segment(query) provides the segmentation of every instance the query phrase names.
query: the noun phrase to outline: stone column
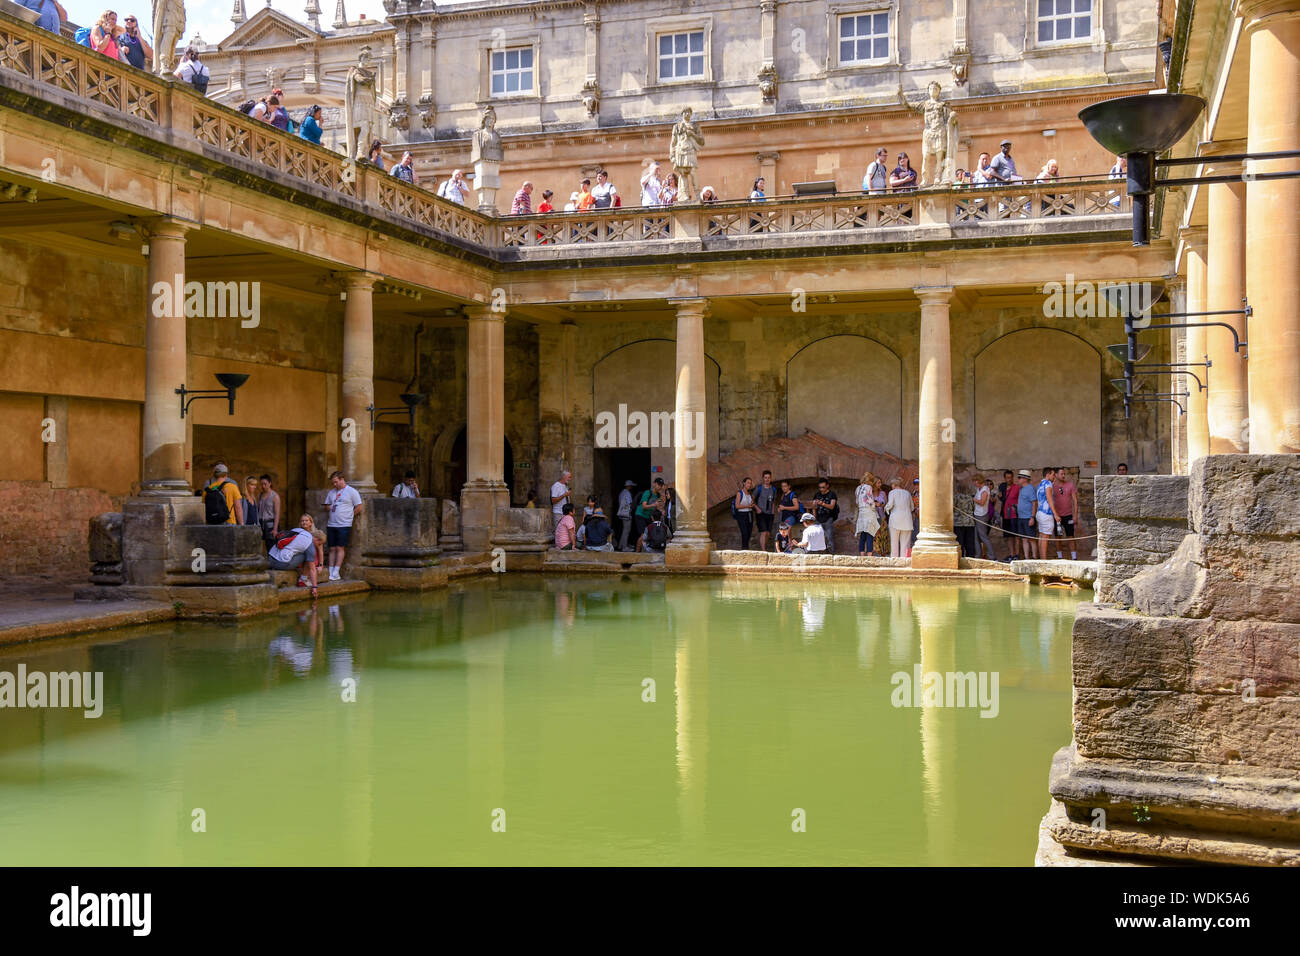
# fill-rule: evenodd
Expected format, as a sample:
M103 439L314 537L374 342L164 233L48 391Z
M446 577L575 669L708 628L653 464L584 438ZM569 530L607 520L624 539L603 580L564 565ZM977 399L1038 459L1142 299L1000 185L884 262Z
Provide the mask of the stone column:
M1185 229L1182 236L1185 247L1186 269L1186 311L1193 313L1206 311L1207 266L1205 229ZM1196 460L1210 453L1207 396L1192 384L1186 403L1187 441L1188 469ZM1186 329L1187 362L1204 361L1207 350L1207 329L1194 327ZM1171 376L1171 391L1183 391L1179 383L1183 376ZM1164 381L1163 377L1156 377L1155 381ZM1193 318L1190 322L1201 321Z
M766 180L766 195L771 196L776 194L778 189L777 170L777 164L781 153L774 151L756 153L756 157L759 167L759 175Z
M462 492L462 538L466 552L489 550L499 508L509 508L508 489L504 479L504 336L506 312L494 310L491 306L476 304L464 308L468 323L466 382L467 386L467 480Z
M537 326L539 362L546 371L539 379L538 404L540 448L534 477L539 486L538 495L566 468L573 472L576 487L590 487L593 479L589 469L579 469L575 460L575 434L576 328L572 322Z
M373 286L378 277L370 273L355 272L341 275L346 295L343 325L342 394L342 417L344 421L341 448L342 470L348 482L362 495L377 493L374 477L374 439L368 407L374 404Z
M766 80L774 83L779 83L776 64L777 0L760 0L760 45L761 65L757 78L760 82L760 93L762 81ZM761 100L760 111L764 113L775 113L777 98L774 94L772 97L763 96Z
M700 298L672 300L677 310L676 351L676 390L674 439L675 488L678 500L675 533L666 550L665 563L672 565L707 565L712 544L707 531L707 472L706 359L704 345L704 320L708 310L708 300ZM697 453L689 453L692 446Z
M1300 452L1300 204L1300 178L1251 181L1247 187L1246 242L1252 253L1247 262L1246 287L1252 314L1248 322L1250 347L1249 404L1249 451L1256 454ZM1300 49L1300 0L1241 0L1238 6L1249 48L1248 148L1252 153L1300 149L1300 124L1296 120L1296 105L1300 100L1300 72L1296 68L1296 51ZM1295 169L1293 159L1254 163L1255 173Z
M1171 475L1186 475L1188 470L1186 417L1182 409L1170 402L1167 407L1167 419L1170 429ZM1186 311L1186 281L1180 274L1167 279L1165 284L1170 304L1170 312L1181 313ZM1170 361L1174 363L1188 362L1187 354L1186 329L1169 329L1169 347Z
M60 489L69 487L69 461L68 446L69 400L68 396L46 396L44 400L44 413L41 431L45 452L45 479L52 488Z
M912 567L956 569L959 565L960 551L953 529L953 484L955 425L952 416L951 362L949 317L952 287L925 287L914 290L921 302L919 363L921 376L919 407L920 530L912 550Z
M1246 290L1246 183L1208 185L1208 214L1207 253L1210 266L1207 276L1206 309L1212 311L1242 309ZM1208 408L1209 450L1211 454L1241 453L1248 450L1246 427L1249 415L1247 400L1247 370L1245 352L1235 352L1232 334L1226 329L1214 327L1203 330L1212 367L1209 371ZM1234 326L1240 340L1247 340L1245 316L1214 316L1206 320L1226 322ZM1236 153L1244 150L1243 142L1216 144L1213 153ZM1236 173L1241 165L1234 163L1229 165L1213 164L1208 167L1209 174ZM1194 388L1196 383L1186 376L1179 376ZM1202 361L1198 356L1189 361Z
M175 391L183 385L190 385L187 378L187 341L183 297L185 281L185 237L191 225L176 220L160 219L146 225L149 254L147 267L145 399L142 415L142 496L182 496L191 494L186 455L186 423L180 413L180 398Z

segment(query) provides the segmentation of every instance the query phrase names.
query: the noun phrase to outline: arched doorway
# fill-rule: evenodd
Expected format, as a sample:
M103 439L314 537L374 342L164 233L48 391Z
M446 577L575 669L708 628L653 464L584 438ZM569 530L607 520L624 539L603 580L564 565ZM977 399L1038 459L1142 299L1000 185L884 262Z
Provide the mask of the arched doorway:
M445 463L446 484L448 496L454 499L459 499L463 487L467 480L467 428L462 426L453 441L448 459ZM503 457L504 461L504 480L510 492L510 501L514 505L514 463L512 447L507 437L504 441Z

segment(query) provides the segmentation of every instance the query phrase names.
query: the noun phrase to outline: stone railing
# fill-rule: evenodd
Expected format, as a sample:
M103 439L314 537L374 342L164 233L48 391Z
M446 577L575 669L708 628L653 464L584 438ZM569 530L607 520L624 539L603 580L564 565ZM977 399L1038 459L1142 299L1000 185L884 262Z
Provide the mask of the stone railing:
M1062 183L1018 183L995 187L961 187L904 194L869 195L859 194L830 198L727 202L707 205L691 204L669 207L624 207L584 212L502 217L500 245L510 247L611 243L680 238L703 239L844 232L852 230L888 230L921 225L959 226L992 221L1012 222L1121 215L1130 209L1122 180L1097 179Z
M399 180L364 162L359 163L201 96L187 84L139 70L0 12L0 84L92 114L104 110L110 122L199 153L224 155L233 166L266 170L354 206L376 210L493 255L496 251L543 247L625 244L625 252L648 240L737 240L748 243L776 239L775 246L817 235L832 243L907 241L906 227L949 226L955 236L986 223L1018 224L1116 216L1130 209L1123 181L1108 179L930 190L907 194L865 195L658 207L628 207L590 212L491 217ZM1097 223L1079 224L1086 231L1094 231Z

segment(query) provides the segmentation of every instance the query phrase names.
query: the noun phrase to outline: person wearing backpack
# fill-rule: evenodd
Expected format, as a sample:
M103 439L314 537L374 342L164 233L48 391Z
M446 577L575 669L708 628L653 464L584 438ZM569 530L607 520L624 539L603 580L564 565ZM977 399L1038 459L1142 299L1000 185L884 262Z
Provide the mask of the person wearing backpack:
M238 485L228 477L228 469L224 462L218 462L213 469L211 482L205 487L203 496L205 513L205 520L207 525L238 524L237 515L243 514L239 504L242 498Z
M120 55L116 37L122 32L122 28L117 25L116 13L112 11L106 11L98 20L89 33L90 48L115 60L119 59Z
M289 117L286 109L282 106L278 97L273 94L268 100L268 122L273 126L284 131L288 131L289 125Z
M663 507L663 492L665 485L663 478L655 478L651 488L642 493L635 511L635 532L639 543L646 529L653 519L654 513Z
M663 522L663 514L656 508L652 513L650 522L637 542L637 551L648 553L663 553L668 539L668 531L666 526Z
M831 490L827 479L823 478L818 483L818 491L813 500L813 511L816 521L821 527L824 534L827 553L834 554L834 547L833 526L840 513L837 496L835 492Z
M185 52L181 62L174 72L174 76L184 82L191 84L200 95L206 95L210 77L207 67L201 63L198 51L190 46Z
M269 552L268 559L272 570L291 570L305 567L313 597L316 596L318 584L315 539L311 529L312 521L310 515L302 515L299 527L285 530L276 535Z

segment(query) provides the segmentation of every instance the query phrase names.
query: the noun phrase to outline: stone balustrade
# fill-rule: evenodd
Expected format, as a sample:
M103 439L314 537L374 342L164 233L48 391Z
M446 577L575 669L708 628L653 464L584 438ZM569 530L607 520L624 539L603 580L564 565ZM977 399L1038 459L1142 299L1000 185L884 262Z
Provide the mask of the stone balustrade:
M1125 228L1121 221L1130 207L1123 180L1100 179L927 190L908 194L867 195L694 204L669 207L626 207L588 212L522 216L492 216L438 197L430 191L401 181L365 162L359 163L201 96L189 85L134 68L0 12L0 85L74 109L78 113L263 176L269 173L356 210L380 210L400 222L494 258L546 258L589 254L588 246L639 254L647 241L706 243L713 241L778 246L801 240L822 244L895 243L917 237L925 227L947 227L945 234L960 238L970 229L1032 233L1043 229L1094 232L1099 228Z

